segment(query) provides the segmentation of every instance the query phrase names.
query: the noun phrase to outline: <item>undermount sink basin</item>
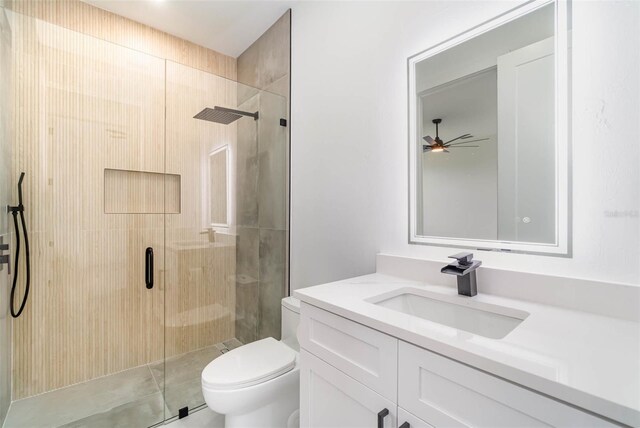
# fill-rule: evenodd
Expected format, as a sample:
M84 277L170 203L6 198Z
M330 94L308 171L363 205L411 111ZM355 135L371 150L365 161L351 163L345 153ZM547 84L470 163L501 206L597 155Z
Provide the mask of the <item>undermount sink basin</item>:
M392 310L485 337L495 339L501 339L516 328L529 314L523 311L501 306L476 301L471 298L434 293L424 290L405 288L367 299L371 303Z

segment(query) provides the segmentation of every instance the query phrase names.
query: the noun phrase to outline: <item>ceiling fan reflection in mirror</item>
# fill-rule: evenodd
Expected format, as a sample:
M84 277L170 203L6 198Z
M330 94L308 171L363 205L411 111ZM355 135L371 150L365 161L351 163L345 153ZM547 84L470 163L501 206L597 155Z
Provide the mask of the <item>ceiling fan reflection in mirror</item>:
M429 144L423 144L423 152L431 152L436 153L441 152L450 153L447 149L456 148L476 148L481 146L473 145L462 145L465 144L487 140L490 138L485 138L472 140L468 140L474 136L470 134L465 134L444 142L439 136L439 125L442 121L442 119L438 118L432 120L436 127L436 135L435 139L430 136L426 136L422 138ZM459 142L453 143L458 140L465 140Z

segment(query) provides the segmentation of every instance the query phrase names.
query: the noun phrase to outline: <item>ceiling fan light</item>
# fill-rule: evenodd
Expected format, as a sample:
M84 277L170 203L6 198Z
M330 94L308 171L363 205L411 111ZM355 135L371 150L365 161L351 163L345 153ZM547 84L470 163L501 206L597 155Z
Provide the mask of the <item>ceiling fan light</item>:
M432 148L431 151L434 152L442 152L444 151L444 147L435 147L437 148Z

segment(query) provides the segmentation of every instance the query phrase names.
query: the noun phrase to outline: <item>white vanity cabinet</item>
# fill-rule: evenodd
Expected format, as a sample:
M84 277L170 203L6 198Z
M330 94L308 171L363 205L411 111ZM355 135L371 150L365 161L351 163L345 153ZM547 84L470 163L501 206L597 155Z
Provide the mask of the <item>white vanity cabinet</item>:
M414 345L303 302L301 306L301 319L299 332L301 373L301 428L345 428L368 427L374 428L459 427L612 427L616 425L589 413Z

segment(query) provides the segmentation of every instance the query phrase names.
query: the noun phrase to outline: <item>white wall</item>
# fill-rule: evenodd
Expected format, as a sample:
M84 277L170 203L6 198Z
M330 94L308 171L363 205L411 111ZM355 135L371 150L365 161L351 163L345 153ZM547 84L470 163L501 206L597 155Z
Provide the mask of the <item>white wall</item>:
M504 11L517 3L476 1L460 2L301 2L293 6L292 96L291 281L293 289L375 271L375 253L384 252L444 261L455 249L408 245L407 208L407 107L406 58ZM487 266L636 284L640 283L640 190L639 181L640 41L637 30L640 20L640 2L575 2L574 6L573 191L573 256L569 258L490 253L478 254Z

